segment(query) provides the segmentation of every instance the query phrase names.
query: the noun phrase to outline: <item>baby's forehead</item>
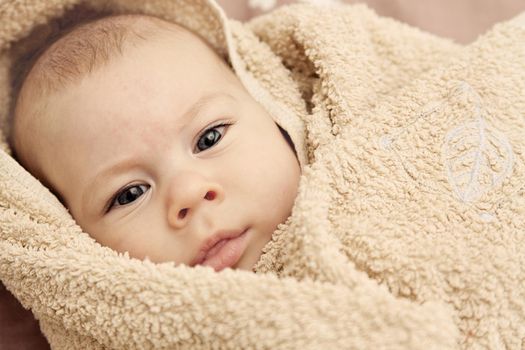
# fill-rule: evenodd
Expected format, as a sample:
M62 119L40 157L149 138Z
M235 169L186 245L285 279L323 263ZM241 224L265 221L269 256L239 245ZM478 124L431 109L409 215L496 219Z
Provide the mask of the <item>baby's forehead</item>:
M43 51L29 71L26 82L34 85L36 90L45 93L54 92L68 85L77 81L86 75L109 63L113 58L124 55L127 48L146 42L152 37L161 33L182 33L188 31L177 25L151 16L135 15L119 15L106 17L80 25L72 29L61 33Z

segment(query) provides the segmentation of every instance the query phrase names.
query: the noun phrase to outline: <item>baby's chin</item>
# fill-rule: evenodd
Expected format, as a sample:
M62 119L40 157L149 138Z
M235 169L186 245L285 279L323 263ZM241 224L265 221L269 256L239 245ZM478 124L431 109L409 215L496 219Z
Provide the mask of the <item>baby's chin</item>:
M250 240L251 244L247 248L244 254L238 263L234 267L235 269L249 271L254 273L254 268L257 263L261 257L263 253L263 249L271 240L272 234L257 237Z
M234 269L246 271L253 271L253 268L259 259L260 255L261 256L262 252L258 252L260 253L256 255L252 255L245 257L243 257L239 262L234 268Z

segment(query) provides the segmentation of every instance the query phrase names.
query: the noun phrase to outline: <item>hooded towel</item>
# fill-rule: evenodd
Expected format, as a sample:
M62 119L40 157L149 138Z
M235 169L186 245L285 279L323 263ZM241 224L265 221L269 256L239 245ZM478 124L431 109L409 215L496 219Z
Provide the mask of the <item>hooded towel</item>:
M227 18L215 2L203 0L16 0L0 0L0 127L3 131L0 155L0 279L25 307L32 310L53 349L293 348L414 349L525 349L525 62L525 15L497 26L469 46L462 46L389 19L379 17L363 5L322 7L306 4L289 5L244 24ZM228 269L217 273L210 267L140 261L100 245L79 227L57 198L13 159L5 138L10 124L13 72L22 54L38 47L48 30L75 12L87 10L108 13L143 13L173 21L199 34L228 62L248 91L290 135L303 171L291 216L277 228L252 272Z

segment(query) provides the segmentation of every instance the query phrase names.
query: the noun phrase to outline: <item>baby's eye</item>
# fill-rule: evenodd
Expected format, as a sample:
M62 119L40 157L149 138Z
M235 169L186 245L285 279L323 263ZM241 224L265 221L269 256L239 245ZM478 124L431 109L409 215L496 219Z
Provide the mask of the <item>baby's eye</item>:
M224 129L232 124L224 123L212 127L208 129L200 136L196 146L197 150L202 152L209 148L213 147L222 137L224 132L222 133L217 130Z
M150 186L148 185L134 185L124 189L118 193L111 203L108 210L110 210L116 207L126 205L134 201L144 194L148 190Z

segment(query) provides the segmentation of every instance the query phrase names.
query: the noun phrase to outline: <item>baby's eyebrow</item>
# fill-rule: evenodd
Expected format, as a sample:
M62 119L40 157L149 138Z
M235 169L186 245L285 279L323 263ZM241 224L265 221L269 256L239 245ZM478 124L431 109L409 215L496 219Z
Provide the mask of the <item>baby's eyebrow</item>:
M94 194L100 183L106 181L108 177L124 172L136 166L138 161L135 157L124 159L124 160L111 165L102 170L94 176L93 180L89 182L83 190L81 202L85 206L91 198L87 198ZM213 101L220 98L227 98L235 100L234 96L228 93L220 91L221 92L213 92L202 96L185 112L181 118L181 125L185 125L185 122L193 119L198 113L201 110L207 105Z

